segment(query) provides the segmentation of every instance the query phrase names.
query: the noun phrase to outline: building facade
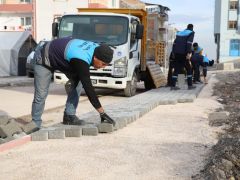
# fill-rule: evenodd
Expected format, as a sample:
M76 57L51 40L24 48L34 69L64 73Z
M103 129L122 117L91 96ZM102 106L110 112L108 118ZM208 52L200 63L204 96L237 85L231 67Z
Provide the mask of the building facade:
M35 40L38 42L43 39L50 40L52 37L51 29L52 25L51 25L54 19L65 14L73 13L77 13L77 8L106 8L110 7L119 8L119 0L110 0L112 1L106 0L0 0L0 31L31 31L32 34Z
M238 0L215 0L215 4L214 25L214 30L215 42L217 46L217 59L220 63L221 62L231 61L236 59L240 59L240 13L239 9L240 5L240 1Z

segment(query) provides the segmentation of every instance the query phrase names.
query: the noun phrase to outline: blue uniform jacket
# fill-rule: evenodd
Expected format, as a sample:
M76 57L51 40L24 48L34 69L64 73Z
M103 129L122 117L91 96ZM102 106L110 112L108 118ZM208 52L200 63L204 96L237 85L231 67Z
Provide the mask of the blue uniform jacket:
M174 41L173 48L172 52L178 54L182 54L184 55L188 53L191 53L192 51L192 45L194 37L194 31L192 31L187 29L183 31L177 32L176 39Z

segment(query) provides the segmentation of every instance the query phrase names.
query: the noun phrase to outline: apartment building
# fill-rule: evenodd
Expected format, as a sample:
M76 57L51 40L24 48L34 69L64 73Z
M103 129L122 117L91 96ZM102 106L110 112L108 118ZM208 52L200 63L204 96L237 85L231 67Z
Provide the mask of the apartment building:
M233 60L238 59L240 59L240 13L239 9L240 5L240 1L238 0L215 0L215 4L214 25L214 30L215 42L217 46L217 60L220 62L224 62Z
M76 13L78 8L86 8L90 7L99 8L115 7L119 7L119 0L110 0L112 1L106 0L0 0L0 31L25 31L27 30L31 32L35 40L38 42L43 39L50 40L52 36L51 31L51 25L54 19L64 14L69 13Z

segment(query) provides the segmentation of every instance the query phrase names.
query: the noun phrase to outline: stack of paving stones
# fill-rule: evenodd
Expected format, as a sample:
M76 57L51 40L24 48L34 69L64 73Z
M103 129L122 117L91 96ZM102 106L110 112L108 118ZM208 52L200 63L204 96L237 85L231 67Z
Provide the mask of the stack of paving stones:
M31 133L38 130L40 128L37 128L34 122L32 122L25 124L24 125L20 124L13 119L8 116L7 114L3 113L0 112L0 144L2 144L13 140L18 139Z
M130 123L135 121L156 107L160 105L173 105L179 103L185 103L194 101L204 85L202 84L198 84L196 89L192 90L186 90L170 91L170 88L165 87L151 90L129 98L117 103L109 105L104 107L106 113L116 121L115 127L111 124L105 123L101 123L99 115L96 111L92 111L88 113L82 114L79 118L86 121L86 125L82 126L64 125L60 123L47 128L43 128L36 132L31 134L32 141L46 141L49 139L64 139L67 137L72 137L91 136L96 136L100 133L111 133L115 131L125 127Z

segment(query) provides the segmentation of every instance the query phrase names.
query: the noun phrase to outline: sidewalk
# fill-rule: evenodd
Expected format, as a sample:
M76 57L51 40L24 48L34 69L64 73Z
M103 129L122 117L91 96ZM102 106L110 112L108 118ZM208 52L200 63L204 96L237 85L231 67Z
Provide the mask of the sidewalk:
M8 77L0 77L0 87L13 86L24 86L33 84L34 80L34 78L29 78L25 76L12 76Z
M211 96L211 80L209 84L205 86L199 98L194 98L198 93L200 86L195 90L186 91L182 90L178 91L169 91L169 88L161 88L146 92L130 98L126 98L121 101L106 107L108 112L114 110L114 114L122 114L117 109L122 107L121 112L124 108L130 112L134 112L140 106L154 108L148 104L154 101L159 102L159 106L154 109L126 127L110 134L101 134L97 136L88 136L76 138L57 139L41 142L31 142L23 146L1 153L0 160L0 168L2 172L0 175L0 179L67 179L96 179L100 180L113 179L190 179L192 175L197 173L202 169L204 157L208 153L209 149L215 142L215 135L212 129L208 126L207 114L217 108L219 108L219 104ZM178 103L174 105L160 105L160 103L169 103L170 96L174 103L183 97L189 100L194 100L194 103ZM193 99L189 98L190 93ZM175 93L175 97L170 95Z

